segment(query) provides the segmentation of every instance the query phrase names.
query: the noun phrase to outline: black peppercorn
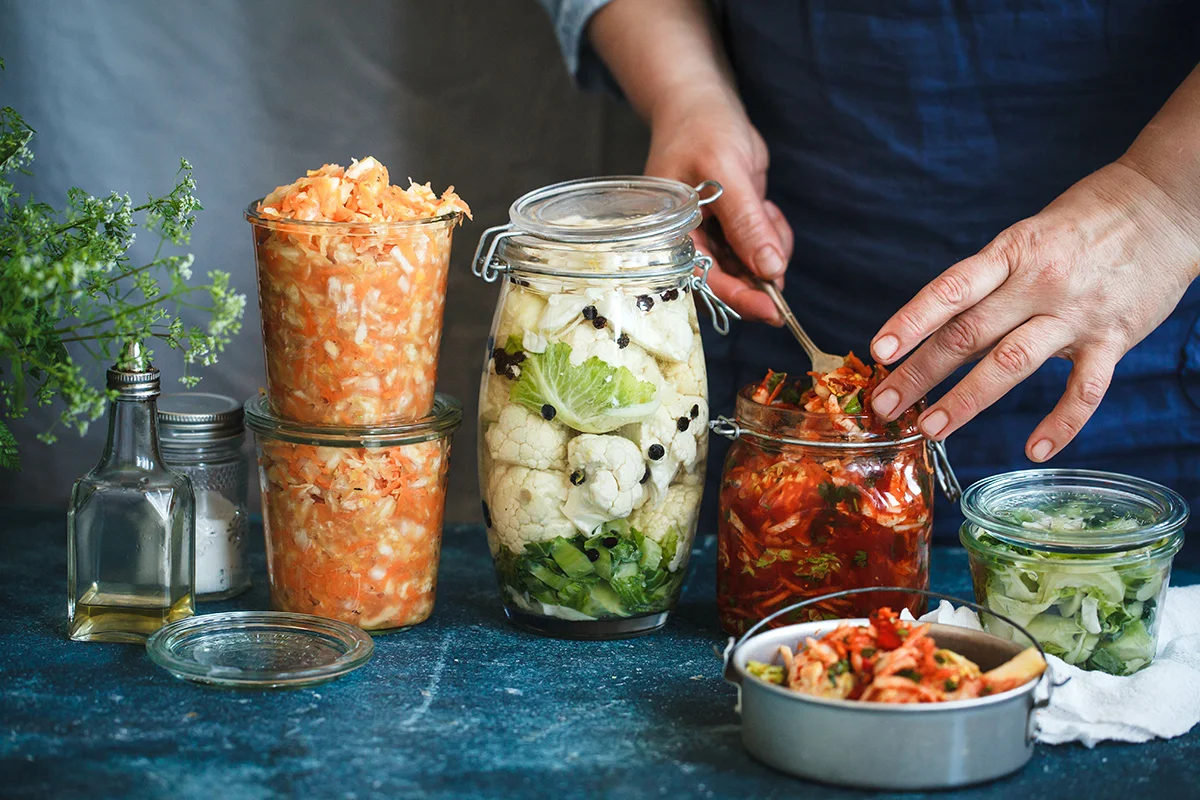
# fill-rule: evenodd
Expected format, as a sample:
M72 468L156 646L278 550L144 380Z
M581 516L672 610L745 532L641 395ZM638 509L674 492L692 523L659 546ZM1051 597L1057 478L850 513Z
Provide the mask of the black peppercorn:
M641 484L645 484L649 481L651 474L649 467L647 467L640 481Z
M627 347L630 343L630 336L626 333L622 333L617 339L617 344L619 349L623 349Z
M592 320L593 326L597 329L602 329L607 325L607 320L604 316L598 315Z
M582 470L576 469L578 470L573 471L569 477L570 483L576 486L582 485L585 481L585 476Z
M663 301L667 302L672 301L678 299L679 295L678 289L672 288L662 293L661 297Z
M510 380L518 380L521 371L515 366L511 364L505 367L503 374L504 377Z
M612 548L616 546L619 541L617 537L613 536L609 536L602 539L602 544L607 548Z
M647 453L650 459L656 461L661 459L665 454L665 448L660 444L655 443L649 447Z
M526 359L526 353L523 351L517 351L509 356L510 363L517 364L523 363Z
M597 315L597 309L592 305L587 305L582 310L582 315L586 320L591 321L595 319Z
M698 418L699 413L699 409L698 404L694 404L690 411L690 415L692 419Z
M682 416L677 419L677 427L678 431L683 432L687 430L690 425L691 419L686 416Z
M543 418L548 421L553 420L557 413L555 407L549 404L543 404L540 411Z
M599 553L596 549L590 548L585 551L589 561L594 562L599 559Z
M650 311L654 305L654 299L648 295L642 295L637 297L636 303L638 308L644 312Z
M486 501L482 501L482 510L486 528L493 528L493 523L489 508Z

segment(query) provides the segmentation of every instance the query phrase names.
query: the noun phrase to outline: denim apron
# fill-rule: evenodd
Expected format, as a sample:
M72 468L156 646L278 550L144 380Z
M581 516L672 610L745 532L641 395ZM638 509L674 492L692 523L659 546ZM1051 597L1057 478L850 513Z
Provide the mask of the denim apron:
M1079 179L1119 157L1200 59L1200 2L1158 0L730 0L718 11L723 34L749 116L767 141L771 156L767 194L784 212L797 236L784 294L820 347L868 356L869 340L887 318L945 268L982 248L1004 228L1036 213ZM1139 475L1177 489L1200 514L1200 286L1193 285L1168 320L1121 360L1105 400L1083 432L1048 465L1108 470ZM1023 452L1028 436L1061 396L1071 364L1056 358L946 441L962 484L999 472L1031 467ZM728 338L707 337L712 408L728 414L738 388L773 369L808 370L807 358L785 330L742 324ZM727 443L715 436L706 502L707 521L715 520L717 482ZM961 516L940 498L934 537L944 542L955 536ZM965 369L932 393L947 390Z

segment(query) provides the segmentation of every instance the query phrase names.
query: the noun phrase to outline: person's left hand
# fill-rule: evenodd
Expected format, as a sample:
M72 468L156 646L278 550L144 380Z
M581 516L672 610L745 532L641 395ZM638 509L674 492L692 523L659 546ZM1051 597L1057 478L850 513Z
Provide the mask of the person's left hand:
M922 345L881 384L872 401L875 412L892 421L962 364L982 356L981 362L919 418L920 430L932 439L943 439L1008 392L1053 355L1074 362L1064 395L1026 441L1026 454L1037 463L1048 459L1074 438L1102 400L1118 360L1166 318L1200 270L1200 213L1184 208L1133 164L1120 159L1077 183L1037 215L1008 228L978 254L951 266L890 318L871 342L875 360L887 365Z

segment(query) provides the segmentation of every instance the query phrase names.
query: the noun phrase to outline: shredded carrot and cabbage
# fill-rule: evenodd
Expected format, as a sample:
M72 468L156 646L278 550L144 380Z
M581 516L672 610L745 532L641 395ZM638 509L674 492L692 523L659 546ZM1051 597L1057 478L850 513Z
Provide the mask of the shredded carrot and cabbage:
M344 425L372 425L415 420L428 415L433 405L452 232L469 208L450 188L439 197L428 184L391 185L387 169L372 157L346 167L327 165L288 185L277 188L259 204L254 224L267 377L267 392L272 408L284 417L303 422Z
M296 444L278 440L260 439L260 466L272 606L278 610L306 613L341 620L368 629L391 629L420 623L431 614L434 602L450 446L448 439L377 448L338 448Z

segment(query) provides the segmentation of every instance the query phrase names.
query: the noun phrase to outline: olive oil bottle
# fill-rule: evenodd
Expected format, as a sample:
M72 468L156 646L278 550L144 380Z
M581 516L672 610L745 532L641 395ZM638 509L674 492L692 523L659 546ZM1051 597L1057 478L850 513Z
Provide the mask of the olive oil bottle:
M75 483L68 515L68 634L73 640L143 643L149 635L167 623L193 615L195 498L189 479L166 468L159 453L156 400L160 392L160 372L146 362L139 346L133 343L107 373L107 387L116 395L109 405L107 443L99 464Z

